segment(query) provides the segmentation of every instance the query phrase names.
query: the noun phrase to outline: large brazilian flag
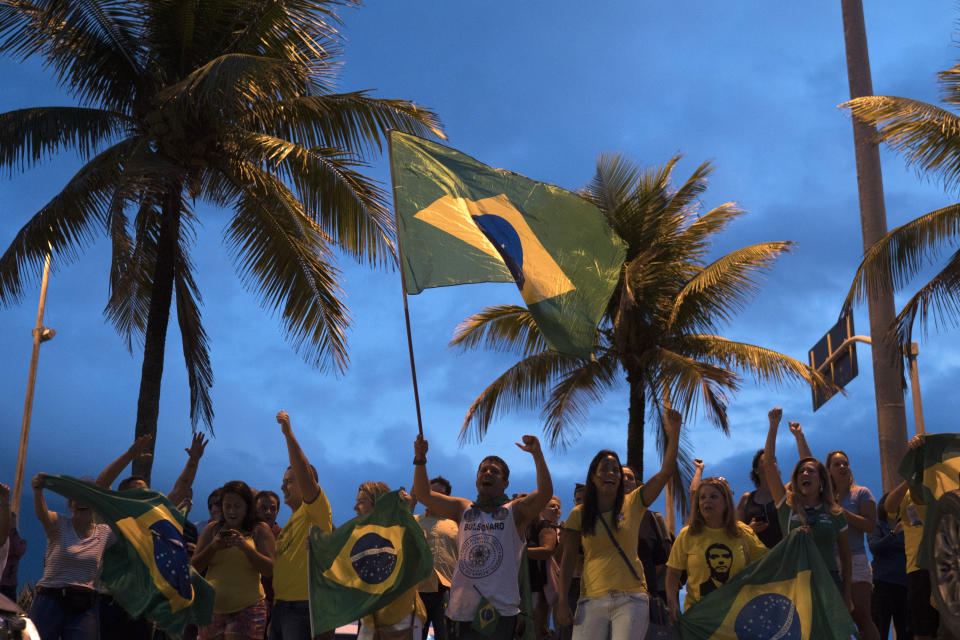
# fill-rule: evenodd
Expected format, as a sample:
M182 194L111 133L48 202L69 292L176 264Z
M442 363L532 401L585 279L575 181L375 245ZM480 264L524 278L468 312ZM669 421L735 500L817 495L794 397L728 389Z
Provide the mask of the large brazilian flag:
M943 494L960 488L960 434L933 434L924 436L923 442L919 447L909 450L902 460L899 469L900 474L911 484L922 486L924 502L927 506L927 521L937 502ZM931 568L928 550L928 532L925 526L917 562L921 568Z
M595 348L596 328L617 283L625 255L625 245L610 226L600 210L575 193L504 170L489 167L464 154L434 142L393 131L391 135L391 166L404 280L407 294L416 294L427 288L481 282L515 282L542 335L554 351L587 358Z
M138 489L116 492L70 476L43 476L41 486L75 501L89 505L117 536L116 542L105 550L101 567L100 579L115 600L134 618L142 617L157 623L158 627L175 635L181 632L185 624L208 624L212 618L214 590L190 565L182 535L185 516L160 493L147 489Z
M799 529L792 532L764 557L748 566L722 586L693 605L678 620L677 626L683 640L843 640L851 637L857 630L826 566L820 556L810 534Z
M313 634L317 635L358 619L384 607L433 572L433 559L424 534L407 504L400 499L398 490L378 496L372 513L354 518L332 532L323 532L313 526L309 535L310 552L309 556L310 614Z

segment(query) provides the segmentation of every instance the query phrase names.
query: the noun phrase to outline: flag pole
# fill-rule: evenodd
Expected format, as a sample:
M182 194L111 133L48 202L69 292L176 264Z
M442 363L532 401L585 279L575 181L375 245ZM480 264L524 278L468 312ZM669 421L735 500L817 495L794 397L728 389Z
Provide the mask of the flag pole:
M415 360L412 341L412 336L404 271L404 264L402 248L399 239L399 217L397 213L396 194L396 186L393 168L392 141L391 130L387 131L388 152L395 219L395 223L397 231L397 248L398 262L400 273L404 315L411 372L419 435L423 437L423 430L421 409L419 397Z

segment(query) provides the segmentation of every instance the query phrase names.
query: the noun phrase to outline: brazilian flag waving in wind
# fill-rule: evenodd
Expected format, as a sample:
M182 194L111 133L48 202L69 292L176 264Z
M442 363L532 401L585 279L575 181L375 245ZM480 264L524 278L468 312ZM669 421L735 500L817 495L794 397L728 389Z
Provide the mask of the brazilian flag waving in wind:
M393 131L391 135L391 168L405 291L412 295L431 287L484 282L515 282L542 335L554 351L588 358L594 347L597 325L617 283L625 255L625 246L597 207L574 193L505 170L491 168L453 149L413 136Z
M313 634L317 635L358 619L387 605L433 572L433 559L423 531L413 517L411 510L399 497L398 490L377 497L372 513L352 519L332 532L323 532L313 526L309 536L310 551L309 558L310 612Z
M160 493L147 489L138 489L116 492L71 477L47 475L42 477L41 486L72 500L89 505L117 536L117 541L106 549L103 556L100 578L114 599L133 617L143 617L154 622L165 631L178 634L186 623L208 624L212 618L214 590L190 565L182 535L185 516Z

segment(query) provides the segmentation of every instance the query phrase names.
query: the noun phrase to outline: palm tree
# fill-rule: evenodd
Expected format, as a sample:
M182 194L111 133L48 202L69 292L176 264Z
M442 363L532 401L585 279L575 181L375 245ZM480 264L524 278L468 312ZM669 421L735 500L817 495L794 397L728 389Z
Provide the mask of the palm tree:
M86 163L65 187L23 226L0 259L0 305L16 303L50 250L60 263L73 258L101 232L111 239L110 297L104 312L130 346L142 338L144 351L135 435L155 434L168 318L174 293L191 393L190 419L210 426L214 415L209 392L213 379L189 250L198 216L197 201L233 210L224 235L242 280L280 320L293 347L313 366L343 370L348 361L345 331L350 316L340 297L336 252L375 266L393 263L393 228L383 189L360 173L369 154L379 151L387 128L422 135L442 135L435 115L404 100L376 99L363 92L337 93L332 90L339 44L335 8L356 0L198 0L188 3L165 0L4 0L0 5L0 52L22 59L39 57L78 102L78 106L25 108L0 115L0 166L23 170L64 149L78 152ZM137 460L133 471L149 479L152 457Z
M877 128L877 138L895 150L905 154L908 164L941 181L947 190L956 190L960 185L960 116L944 108L908 98L892 96L860 97L845 104L855 118ZM890 231L868 251L858 269L844 306L848 308L876 292L902 289L923 269L935 264L942 251L957 244L960 239L960 204L953 204L925 214ZM955 326L960 312L960 249L952 253L945 265L904 304L891 327L902 345L910 345L916 320L925 328L931 320L937 325ZM956 107L960 102L960 64L937 74L946 105Z
M598 329L594 358L582 359L550 351L525 307L507 305L490 307L460 322L450 343L463 349L484 348L513 352L522 358L491 383L474 401L461 428L461 438L483 437L496 414L509 409L542 407L545 434L552 447L565 448L578 434L589 405L600 401L604 394L616 388L625 373L629 394L627 463L642 475L647 406L652 409L661 453L664 445L660 407L667 401L688 415L702 402L709 417L725 434L729 432L727 406L730 395L739 388L742 379L733 369L745 370L761 381L779 384L789 379L828 384L805 364L770 349L723 338L715 333L745 306L758 287L758 278L792 242L768 242L737 249L709 263L705 262L712 237L744 212L733 203L726 203L703 213L699 199L709 184L710 163L701 164L677 190L671 189L671 175L679 157L658 168L642 170L620 155L600 155L595 176L582 195L598 206L628 247L622 273ZM675 494L682 507L691 473L690 454L681 447L680 474L674 480Z

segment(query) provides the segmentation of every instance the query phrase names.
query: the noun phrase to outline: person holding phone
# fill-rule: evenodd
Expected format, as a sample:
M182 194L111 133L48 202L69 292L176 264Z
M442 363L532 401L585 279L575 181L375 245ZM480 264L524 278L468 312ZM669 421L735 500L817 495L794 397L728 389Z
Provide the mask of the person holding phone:
M275 538L269 527L258 518L252 490L242 481L231 481L223 486L220 495L221 520L203 529L191 564L199 571L206 570L206 579L215 587L214 614L211 624L200 628L200 640L217 640L223 638L247 638L262 640L266 630L267 607L261 577L272 577L275 548Z

